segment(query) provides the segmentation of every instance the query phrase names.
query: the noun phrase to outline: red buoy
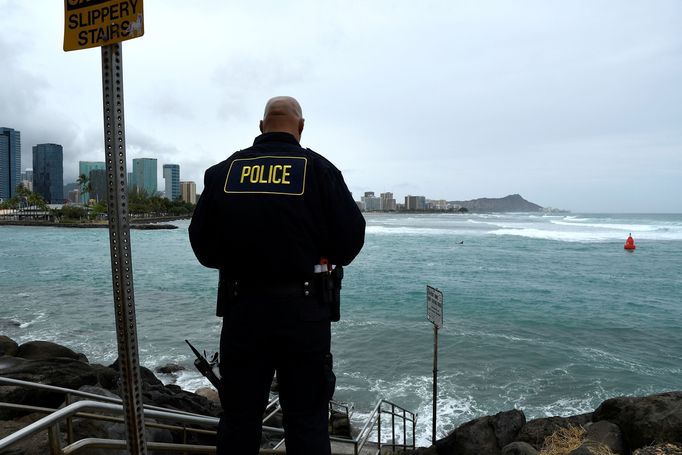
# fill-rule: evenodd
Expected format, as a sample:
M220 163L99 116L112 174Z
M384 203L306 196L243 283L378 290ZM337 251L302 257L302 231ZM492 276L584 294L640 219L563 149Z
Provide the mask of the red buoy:
M632 237L630 233L629 235L624 246L624 249L627 250L635 250L636 248L633 237Z

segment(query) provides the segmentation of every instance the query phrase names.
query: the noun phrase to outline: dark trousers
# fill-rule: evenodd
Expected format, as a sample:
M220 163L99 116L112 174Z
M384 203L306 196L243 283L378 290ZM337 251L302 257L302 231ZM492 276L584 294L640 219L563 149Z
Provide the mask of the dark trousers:
M335 383L330 352L330 323L327 317L320 320L319 304L316 298L295 296L247 296L242 296L226 308L221 337L221 356L220 369L222 378L220 396L224 413L219 423L217 454L256 455L260 448L263 413L268 401L270 386L276 370L278 379L280 403L282 407L287 455L329 455L331 451L328 430L328 402L332 397Z

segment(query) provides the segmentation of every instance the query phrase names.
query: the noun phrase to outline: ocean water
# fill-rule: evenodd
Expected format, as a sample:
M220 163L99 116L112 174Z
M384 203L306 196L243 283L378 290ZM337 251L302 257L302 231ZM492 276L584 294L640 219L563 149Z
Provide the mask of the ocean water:
M682 389L682 215L543 214L367 214L366 246L347 271L342 294L342 320L334 325L332 342L337 378L336 399L354 404L354 421L359 425L381 397L418 413L418 443L429 446L431 434L433 327L426 319L426 284L440 289L444 295L444 327L439 331L438 390L438 438L467 420L517 407L530 418L591 412L602 400L619 395L640 395ZM116 348L107 229L0 227L0 332L20 342L49 339L86 354L91 362L107 364L115 360ZM161 378L190 390L209 384L192 368L193 357L183 340L188 339L200 349L217 350L221 322L214 314L217 272L201 267L195 260L187 239L188 221L177 221L178 230L132 231L133 263L141 363L152 369L170 362L187 366L186 372ZM638 250L627 253L622 246L631 231Z

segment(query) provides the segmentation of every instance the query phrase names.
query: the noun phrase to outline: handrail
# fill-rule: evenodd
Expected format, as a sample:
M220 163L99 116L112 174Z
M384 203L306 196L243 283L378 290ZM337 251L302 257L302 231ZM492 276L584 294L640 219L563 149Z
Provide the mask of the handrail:
M71 404L52 413L0 440L0 450L6 448L15 443L40 431L48 428L61 420L72 416L78 412L88 410L95 410L115 412L122 412L124 408L120 405L84 400ZM172 412L151 410L144 410L144 416L149 417L174 420L203 425L217 426L219 419L214 417L180 414ZM268 428L268 430L280 430L275 428Z
M122 404L122 399L117 397L112 397L71 389L45 384L37 383L4 377L0 376L0 384L5 384L22 386L24 387L57 392L67 395L79 396L84 398L117 404ZM168 411L168 409L152 405L143 405L147 409L163 411ZM202 415L180 410L172 410L177 413L180 414L198 416Z
M8 384L53 391L92 399L75 402L57 410L4 403L8 407L21 407L42 412L52 413L0 440L0 451L40 431L48 429L64 419L71 418L77 414L83 415L82 411L87 410L107 411L118 414L122 413L123 407L120 399L59 387L0 377L0 384ZM382 446L381 435L381 413L391 414L392 438L391 446L395 449L397 447L415 447L415 431L417 415L391 402L382 399L377 403L363 427L356 436L350 439L330 435L330 440L354 445L354 454L359 454L367 443L376 425L378 439L377 444L380 452ZM144 416L213 427L217 427L219 419L186 412L146 405L144 409ZM90 438L68 445L70 451L65 453L74 453L84 444L109 444L114 442L107 440L97 440ZM395 424L395 417L402 420L403 444L396 443ZM263 419L263 423L280 409L278 398L269 403L266 409L274 406L275 410ZM284 429L262 425L263 431L278 434L284 434ZM407 443L407 424L412 422L412 444ZM180 449L190 453L196 451L185 446ZM390 406L390 411L381 409L383 405Z

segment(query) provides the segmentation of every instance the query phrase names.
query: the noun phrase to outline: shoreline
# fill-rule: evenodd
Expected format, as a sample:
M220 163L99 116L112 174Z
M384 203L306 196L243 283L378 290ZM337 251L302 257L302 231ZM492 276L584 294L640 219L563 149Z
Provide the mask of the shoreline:
M55 228L78 228L82 229L95 228L109 228L108 222L66 222L60 223L48 221L36 220L6 220L0 219L0 226L46 227ZM191 215L189 216L155 217L143 218L134 218L130 220L130 229L151 230L176 229L179 227L165 222L188 219L191 219Z
M584 414L527 419L522 409L512 409L478 417L455 427L429 447L422 447L400 453L415 455L536 455L546 453L561 455L595 454L594 449L600 449L597 453L617 455L636 455L679 454L682 449L682 391L669 391L646 396L618 396L607 399L592 411ZM20 344L0 333L0 376L37 383L76 389L87 386L91 392L109 396L114 395L120 396L120 373L118 361L108 366L89 362L86 356L62 345L45 341L31 341ZM140 366L140 383L147 393L145 403L215 417L219 416L221 410L215 391L208 388L192 392L173 385L164 385L155 374L163 371L161 367L151 370ZM53 409L60 407L64 398L59 394L37 394L26 388L0 387L0 401L7 401ZM26 421L21 419L31 410L0 409L0 439L24 425ZM563 437L570 433L572 440L570 449L559 451L551 450L555 434ZM215 444L215 440L209 437L201 442L210 445ZM80 433L89 437L91 429L85 428ZM168 364L164 368L179 368L177 364ZM166 438L173 438L178 442L178 437L168 434Z

